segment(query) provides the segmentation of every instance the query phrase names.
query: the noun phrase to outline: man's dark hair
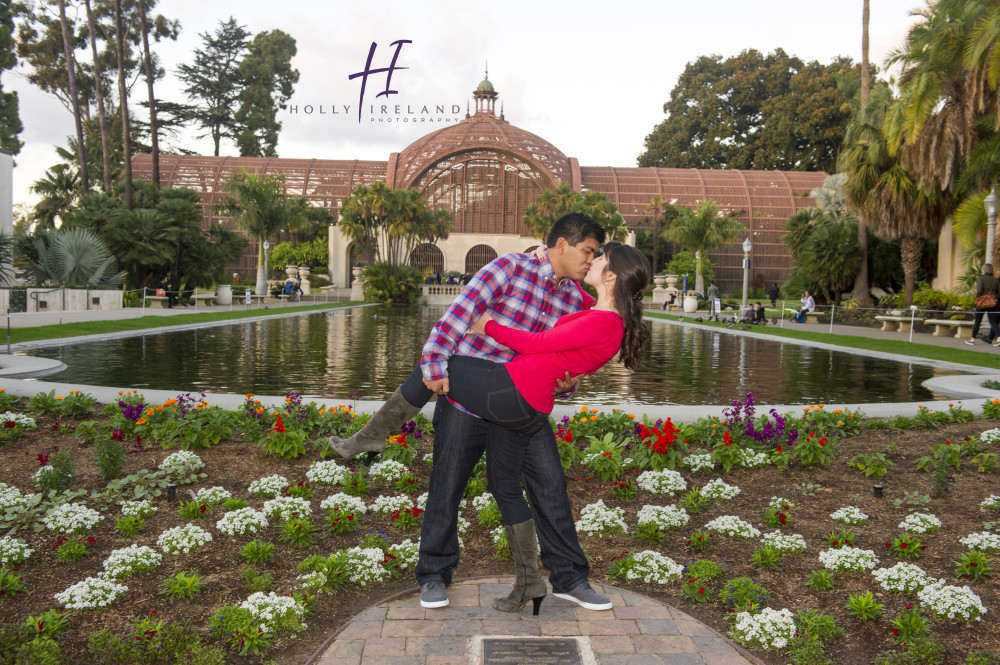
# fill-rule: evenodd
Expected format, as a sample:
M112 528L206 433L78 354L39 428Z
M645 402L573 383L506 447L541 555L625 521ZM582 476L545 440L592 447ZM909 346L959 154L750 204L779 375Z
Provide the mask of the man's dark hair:
M605 243L606 231L588 215L576 212L572 212L564 215L556 221L549 232L546 243L547 247L554 248L560 237L565 239L569 245L574 246L588 238L594 238L600 246Z

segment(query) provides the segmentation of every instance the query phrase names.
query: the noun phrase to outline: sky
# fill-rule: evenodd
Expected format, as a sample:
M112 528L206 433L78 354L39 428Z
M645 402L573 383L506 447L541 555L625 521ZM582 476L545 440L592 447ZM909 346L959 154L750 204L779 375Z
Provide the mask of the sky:
M177 65L192 62L194 50L202 45L200 34L213 32L232 15L252 33L280 28L296 39L298 51L292 62L301 75L287 109L277 115L283 126L277 147L279 157L296 158L385 160L420 137L462 117L486 65L508 121L547 140L584 166L635 166L645 138L664 117L663 106L687 63L703 55L732 56L751 48L768 54L778 48L805 61L827 63L841 55L860 61L862 0L833 4L816 0L621 0L596 2L588 0L509 0L500 3L463 0L426 0L422 2L346 2L342 0L160 0L157 12L182 24L178 40L153 46L167 75L156 87L157 98L186 103L182 85L176 78ZM28 84L23 68L4 74L4 89L19 92L24 146L15 159L14 204L32 204L36 199L28 187L58 160L54 148L74 132L72 115L59 101ZM888 53L901 47L920 0L871 0L870 59L882 69ZM390 85L396 94L375 98L387 88L385 73L369 75L362 106L359 76L352 81L349 76L363 71L373 42L372 69L389 67L397 40L411 40L400 46ZM213 143L193 127L172 143L210 155ZM144 80L133 87L130 98L133 113L144 112L138 105L146 96ZM234 145L223 143L222 155L239 155Z

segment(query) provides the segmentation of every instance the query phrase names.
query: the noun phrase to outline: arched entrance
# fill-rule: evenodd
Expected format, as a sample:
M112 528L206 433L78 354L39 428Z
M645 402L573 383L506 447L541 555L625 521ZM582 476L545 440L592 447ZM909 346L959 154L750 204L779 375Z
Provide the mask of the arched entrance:
M409 258L409 262L412 267L422 271L431 268L439 274L443 274L444 270L444 256L441 250L435 245L428 243L424 243L419 245L412 250Z
M469 274L473 274L488 263L497 258L497 252L491 247L487 245L476 245L467 252L465 260L465 272Z

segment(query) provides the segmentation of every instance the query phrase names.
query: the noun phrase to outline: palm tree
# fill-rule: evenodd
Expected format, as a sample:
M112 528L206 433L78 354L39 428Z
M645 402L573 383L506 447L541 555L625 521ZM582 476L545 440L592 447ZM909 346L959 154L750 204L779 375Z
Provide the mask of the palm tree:
M36 204L33 216L38 226L42 228L55 228L55 223L58 218L61 222L67 214L79 195L80 189L80 181L79 174L72 171L67 164L57 164L47 170L42 178L32 184L29 189L43 198Z
M696 253L696 281L695 290L699 293L704 293L704 282L702 274L702 254L720 249L746 230L743 224L729 215L721 214L717 203L709 198L700 202L695 210L682 206L672 206L678 215L663 234L664 238L675 242L682 248Z
M255 290L258 295L266 295L267 283L264 263L265 259L263 243L283 230L293 230L307 221L307 207L304 199L287 196L284 191L284 178L279 175L267 175L259 176L240 169L226 188L228 192L227 200L218 208L220 214L232 218L237 226L258 242L258 261L256 286Z
M124 185L124 202L127 210L133 209L131 156L131 143L127 100L126 69L124 39L124 26L122 14L122 0L114 0L115 40L116 46L118 78L119 102L121 117L123 149Z
M123 276L118 271L118 263L104 242L94 233L86 229L74 228L55 232L37 240L36 247L39 259L37 263L32 265L31 270L37 284L49 283L64 286L81 286L105 288L116 288Z
M105 232L109 247L127 272L129 287L134 288L146 286L153 280L167 273L174 255L176 234L169 220L155 210L144 208L139 208L120 215L107 225Z
M872 303L868 270L868 230L866 224L858 218L857 229L858 234L857 238L860 254L860 260L852 291L852 299L858 302L860 307L870 307ZM869 56L869 31L870 9L869 0L863 0L862 24L862 56L860 65L861 73L860 104L862 109L870 103L871 79Z
M655 195L643 210L648 214L653 227L652 230L652 266L654 274L657 273L658 268L659 250L659 242L661 234L660 227L663 220L663 213L665 205L661 195Z

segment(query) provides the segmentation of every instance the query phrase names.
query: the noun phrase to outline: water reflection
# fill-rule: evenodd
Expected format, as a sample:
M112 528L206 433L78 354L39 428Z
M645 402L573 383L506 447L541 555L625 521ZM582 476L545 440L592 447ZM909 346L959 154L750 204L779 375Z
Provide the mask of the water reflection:
M416 365L424 339L444 308L438 307L337 309L332 315L314 314L41 349L33 355L60 359L68 369L50 376L52 380L70 383L190 391L279 394L292 390L305 394L345 398L356 392L363 399L384 399ZM811 347L707 331L690 326L654 324L642 369L632 373L617 365L609 365L592 377L585 377L574 403L665 404L725 404L750 390L760 403L921 401L940 397L921 387L921 382L933 376L956 373L915 364L893 362Z

